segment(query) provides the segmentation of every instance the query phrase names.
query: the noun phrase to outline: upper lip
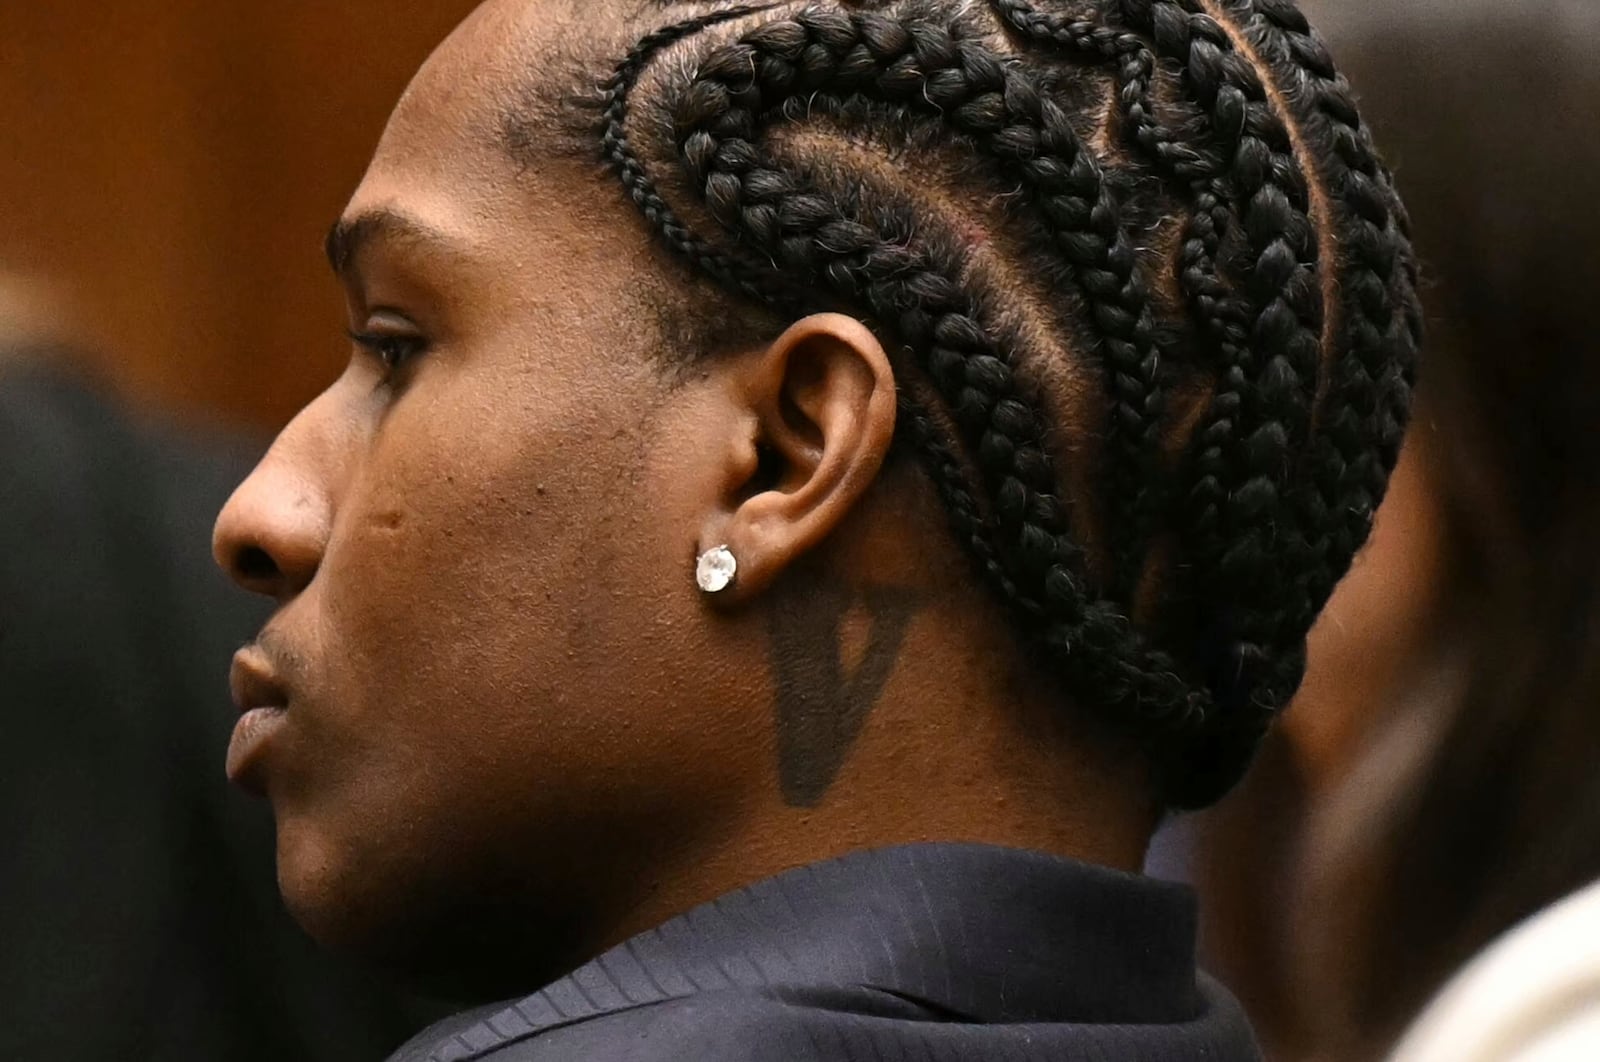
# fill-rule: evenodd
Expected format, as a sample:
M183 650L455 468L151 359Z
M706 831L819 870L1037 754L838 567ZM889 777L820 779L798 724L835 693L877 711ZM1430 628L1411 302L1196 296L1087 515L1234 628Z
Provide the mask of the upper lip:
M248 646L235 654L230 671L230 688L233 700L242 713L258 708L286 708L288 701L287 693L257 649Z

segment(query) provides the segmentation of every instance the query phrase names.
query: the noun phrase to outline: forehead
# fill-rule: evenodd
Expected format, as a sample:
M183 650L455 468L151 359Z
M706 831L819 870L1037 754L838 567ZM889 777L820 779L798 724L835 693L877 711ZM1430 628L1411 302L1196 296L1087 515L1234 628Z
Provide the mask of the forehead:
M373 209L405 208L408 214L436 210L444 217L500 216L527 202L538 185L569 187L571 177L580 172L593 180L596 171L581 151L573 153L570 116L562 107L604 61L602 47L589 31L597 22L614 26L617 20L590 10L581 17L572 0L492 0L476 9L433 53L412 80L393 111L361 185L346 212L348 217ZM550 130L551 148L513 159L505 145L507 120L516 113L524 125ZM607 42L621 37L616 29L602 35Z
M626 199L616 178L599 165L600 135L592 113L574 105L574 94L595 89L598 74L627 51L638 28L606 13L604 3L580 11L574 0L493 0L479 8L440 45L416 75L395 108L363 180L343 212L344 221L386 213L409 219L464 251L477 266L474 297L498 293L504 300L550 307L567 327L590 327L595 323L583 313L605 300L635 303L639 293L657 287L655 244L648 226ZM556 254L565 265L560 271L546 268ZM607 312L612 329L624 315ZM529 151L529 129L541 138Z

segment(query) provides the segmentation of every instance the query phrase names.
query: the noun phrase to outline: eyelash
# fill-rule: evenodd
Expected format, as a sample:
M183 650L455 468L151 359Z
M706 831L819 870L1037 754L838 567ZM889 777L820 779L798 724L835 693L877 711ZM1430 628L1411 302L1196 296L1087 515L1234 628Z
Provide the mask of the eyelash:
M351 341L376 356L388 372L394 372L411 359L422 353L426 343L418 337L389 335L376 333L366 333L346 330Z

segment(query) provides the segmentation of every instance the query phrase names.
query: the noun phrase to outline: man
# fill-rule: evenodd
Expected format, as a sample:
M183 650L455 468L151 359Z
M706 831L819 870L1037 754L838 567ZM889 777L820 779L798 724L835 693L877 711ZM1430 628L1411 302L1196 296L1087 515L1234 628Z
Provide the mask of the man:
M1145 0L1057 15L1022 4L613 8L554 0L496 0L477 11L431 58L402 100L328 247L348 299L355 354L346 373L294 421L219 517L218 562L279 609L232 673L242 716L228 755L231 776L272 800L283 896L312 935L478 997L523 997L440 1025L400 1053L406 1059L1254 1058L1254 1044L1233 1002L1194 970L1189 895L1132 875L1162 808L1209 803L1236 781L1266 721L1298 683L1305 630L1365 534L1399 442L1416 335L1410 260L1398 203L1321 45L1288 5L1223 10Z

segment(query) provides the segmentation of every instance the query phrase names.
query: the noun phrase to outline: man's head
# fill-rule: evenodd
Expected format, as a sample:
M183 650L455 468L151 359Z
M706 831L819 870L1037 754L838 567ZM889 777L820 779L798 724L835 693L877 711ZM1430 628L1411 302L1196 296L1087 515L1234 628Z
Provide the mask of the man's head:
M1396 199L1323 49L1288 5L1124 0L1048 12L1011 0L977 3L651 7L636 15L559 0L494 0L441 45L403 98L328 247L347 290L356 352L345 374L293 422L218 520L218 561L282 608L235 670L242 701L287 709L234 741L232 772L273 800L285 897L318 937L425 964L513 921L562 963L647 923L708 887L858 844L943 836L1060 847L1127 863L1156 805L1208 803L1234 782L1267 720L1297 685L1305 631L1365 534L1400 439L1415 339L1409 253ZM712 595L696 587L695 557L721 545L738 560L733 585Z

